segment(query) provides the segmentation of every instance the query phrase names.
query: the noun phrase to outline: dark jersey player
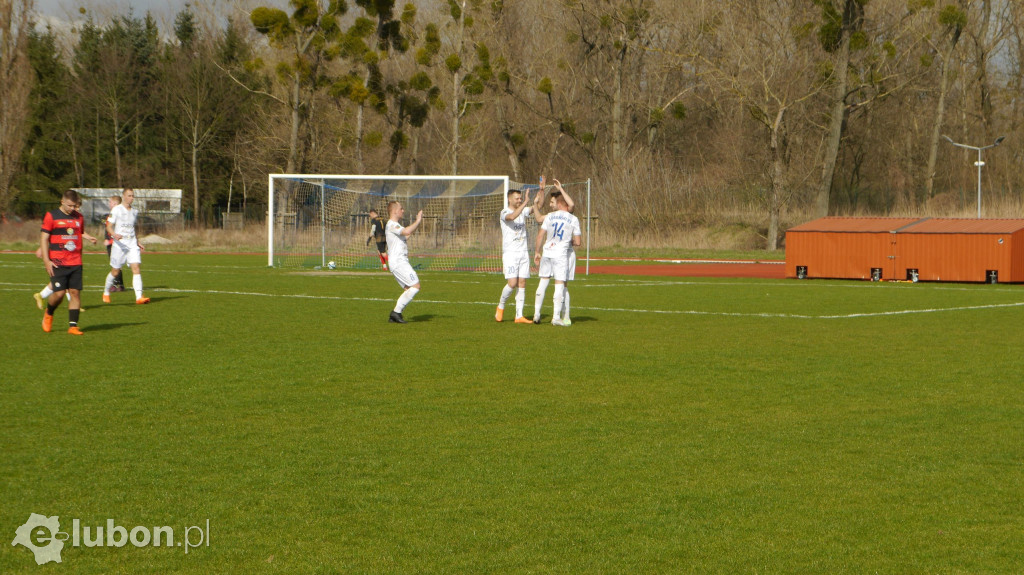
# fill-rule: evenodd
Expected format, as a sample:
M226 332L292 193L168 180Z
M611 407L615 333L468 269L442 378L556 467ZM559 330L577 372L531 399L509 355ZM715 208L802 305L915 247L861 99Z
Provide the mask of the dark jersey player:
M80 292L83 286L82 267L82 244L86 239L96 244L96 238L86 234L84 217L75 209L80 201L78 193L73 190L69 190L64 193L59 208L45 214L41 230L40 243L42 257L44 265L54 290L47 300L42 324L43 332L51 332L54 311L63 300L66 291L70 295L69 308L69 334L82 336L83 332L78 327L80 308Z
M371 228L371 234L366 241L367 246L371 240L375 241L379 257L382 264L382 269L387 269L388 258L387 249L386 224L375 209L371 209L369 212Z

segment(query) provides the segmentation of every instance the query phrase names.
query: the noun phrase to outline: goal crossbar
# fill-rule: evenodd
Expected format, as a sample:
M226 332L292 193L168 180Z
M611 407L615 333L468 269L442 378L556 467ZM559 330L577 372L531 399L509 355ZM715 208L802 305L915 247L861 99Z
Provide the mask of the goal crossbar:
M417 269L432 270L501 272L501 237L499 213L506 206L509 189L522 190L534 198L539 185L510 181L508 176L486 175L430 175L270 174L268 178L268 266L322 267L333 261L336 267L366 270L380 270L384 261L371 234L370 210L374 210L386 221L388 202L399 200L405 209L402 225L410 225L418 211L423 211L423 225L409 240L410 260ZM584 181L561 183L576 201L576 214L584 225L585 252L580 254L588 274L591 216L590 179ZM528 242L532 246L538 228L532 217L527 219Z
M374 209L387 220L386 203L397 199L406 209L406 224L410 223L418 211L424 211L424 229L409 244L419 250L422 269L460 269L494 271L501 269L490 228L497 232L497 215L505 204L509 183L508 176L481 175L439 176L322 174L270 174L268 178L268 265L325 265L329 259L338 260L339 267L369 268L376 250L365 250L369 225L368 211Z

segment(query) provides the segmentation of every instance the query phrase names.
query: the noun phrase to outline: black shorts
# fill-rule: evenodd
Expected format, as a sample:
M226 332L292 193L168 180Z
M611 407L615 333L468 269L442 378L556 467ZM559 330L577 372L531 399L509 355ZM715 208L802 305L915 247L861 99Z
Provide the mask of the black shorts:
M382 254L387 252L387 245L386 241L384 242L376 242L377 250Z
M83 276L82 265L76 266L67 266L55 267L51 279L51 283L55 292L62 291L68 289L83 290Z

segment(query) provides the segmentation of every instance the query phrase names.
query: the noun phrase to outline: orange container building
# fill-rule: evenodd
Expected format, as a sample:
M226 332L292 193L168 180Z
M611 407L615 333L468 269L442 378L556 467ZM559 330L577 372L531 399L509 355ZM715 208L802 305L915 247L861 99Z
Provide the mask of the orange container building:
M853 218L827 217L788 229L786 236L786 277L865 279L916 279L930 281L1024 283L1024 219L879 218Z
M861 279L872 279L872 269L881 269L882 280L895 278L895 270L891 257L896 231L917 222L919 218L877 218L825 217L791 228L786 233L786 277Z

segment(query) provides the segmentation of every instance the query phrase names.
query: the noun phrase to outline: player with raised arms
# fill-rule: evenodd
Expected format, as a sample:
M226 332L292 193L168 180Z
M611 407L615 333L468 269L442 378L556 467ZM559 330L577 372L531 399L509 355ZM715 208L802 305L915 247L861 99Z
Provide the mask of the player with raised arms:
M150 298L143 296L143 283L140 269L141 261L141 252L145 247L137 240L135 227L138 216L138 210L132 207L134 200L134 190L126 187L122 196L122 203L112 208L106 224L107 230L113 241L111 248L110 261L111 270L106 278L103 296L104 303L111 303L110 293L116 277L121 274L121 269L125 263L129 264L133 274L133 287L136 297L136 304L146 304L150 302Z
M549 250L545 238L547 231L544 226L548 216L554 214L541 214L540 209L545 187L544 177L540 178L540 190L534 201L534 217L541 227L538 231L534 260L538 267L538 275L540 280L536 294L533 323L540 324L542 305L550 279L555 275L555 263L547 257ZM569 318L569 292L564 281L571 281L574 277L575 265L576 261L574 247L580 245L578 241L574 243L570 237L565 265L565 274L561 283L561 290L556 287L556 294L561 291L562 298L555 297L556 305L553 312L553 324L569 326L572 322ZM563 203L570 216L575 208L575 203L569 194L564 189L556 178L555 181L556 191L552 193L549 199L549 207L557 212ZM576 222L577 232L579 229L578 218ZM559 318L559 322L555 323L554 318Z
M76 208L80 203L79 194L73 190L67 190L62 197L60 207L44 214L40 238L40 250L42 259L53 289L46 302L42 325L43 332L50 332L52 328L53 314L65 296L65 292L70 293L69 306L69 326L68 333L74 335L84 335L78 327L80 308L80 293L83 288L82 261L82 242L86 239L96 244L97 239L85 233L85 219Z
M420 290L419 279L408 258L408 249L407 240L417 229L422 222L423 212L419 211L414 222L408 226L403 227L399 222L404 216L405 210L401 203L396 201L390 201L387 207L389 218L385 229L387 241L388 261L390 269L396 280L403 289L403 293L398 299L395 307L389 316L389 323L407 323L404 319L402 313L404 309L412 300Z
M524 199L523 192L514 189L507 192L508 206L500 212L499 219L503 243L503 263L504 277L508 282L503 288L495 314L495 321L502 322L505 304L512 293L516 291L516 304L515 323L533 323L523 315L526 281L529 277L530 267L526 230L526 217L533 211L529 205L529 191Z

